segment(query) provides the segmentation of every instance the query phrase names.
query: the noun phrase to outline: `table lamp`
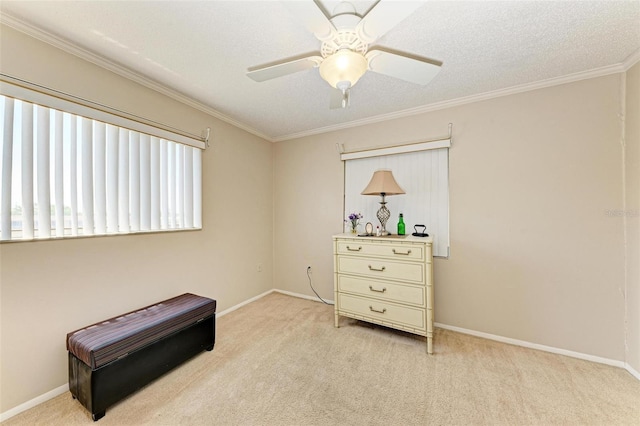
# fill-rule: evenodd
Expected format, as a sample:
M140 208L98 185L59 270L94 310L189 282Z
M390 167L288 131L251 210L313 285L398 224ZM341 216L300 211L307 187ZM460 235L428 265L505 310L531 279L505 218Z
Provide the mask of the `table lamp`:
M391 170L376 170L367 186L362 192L361 195L379 195L382 197L381 206L377 213L377 218L379 219L381 226L381 235L390 235L386 230L386 223L390 216L390 212L386 206L385 196L392 195L405 194L405 192L397 183L394 178Z

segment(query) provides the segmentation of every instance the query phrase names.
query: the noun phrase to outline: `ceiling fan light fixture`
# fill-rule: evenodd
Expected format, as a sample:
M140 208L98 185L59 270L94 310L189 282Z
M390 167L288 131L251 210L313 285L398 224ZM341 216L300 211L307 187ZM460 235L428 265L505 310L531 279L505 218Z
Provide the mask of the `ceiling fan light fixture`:
M332 55L325 58L320 65L319 70L321 77L334 88L341 88L337 85L342 82L348 82L350 87L354 86L361 76L367 71L368 65L367 59L361 54L348 49L342 49Z

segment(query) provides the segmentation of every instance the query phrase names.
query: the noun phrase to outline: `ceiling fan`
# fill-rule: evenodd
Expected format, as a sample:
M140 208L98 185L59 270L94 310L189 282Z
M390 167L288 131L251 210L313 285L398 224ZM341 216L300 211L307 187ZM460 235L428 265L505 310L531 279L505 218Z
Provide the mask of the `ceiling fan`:
M362 17L356 14L356 9L351 3L344 1L336 6L330 18L326 16L317 0L310 1L284 1L283 3L322 44L319 53L248 69L247 76L258 82L269 80L312 68L319 67L320 76L334 89L331 95L330 108L345 108L349 105L350 90L367 70L422 85L428 84L440 70L441 62L404 54L396 53L380 48L369 49L369 44L381 37L407 17L424 3L417 1L402 1L378 0L370 10Z

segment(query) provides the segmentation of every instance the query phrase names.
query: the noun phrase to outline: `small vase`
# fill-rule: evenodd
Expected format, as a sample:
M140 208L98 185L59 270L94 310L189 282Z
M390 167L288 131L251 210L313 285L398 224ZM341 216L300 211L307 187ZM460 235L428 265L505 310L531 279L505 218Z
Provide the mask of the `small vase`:
M351 228L351 233L353 234L357 234L358 232L358 228L359 222L354 222L353 220L350 224Z

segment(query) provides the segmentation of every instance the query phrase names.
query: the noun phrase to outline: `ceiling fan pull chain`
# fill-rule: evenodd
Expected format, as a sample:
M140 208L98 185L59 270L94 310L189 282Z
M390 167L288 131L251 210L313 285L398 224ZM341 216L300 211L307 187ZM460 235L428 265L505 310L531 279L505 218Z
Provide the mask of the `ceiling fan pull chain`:
M342 108L346 108L349 106L350 100L350 91L351 90L347 89L343 91Z

